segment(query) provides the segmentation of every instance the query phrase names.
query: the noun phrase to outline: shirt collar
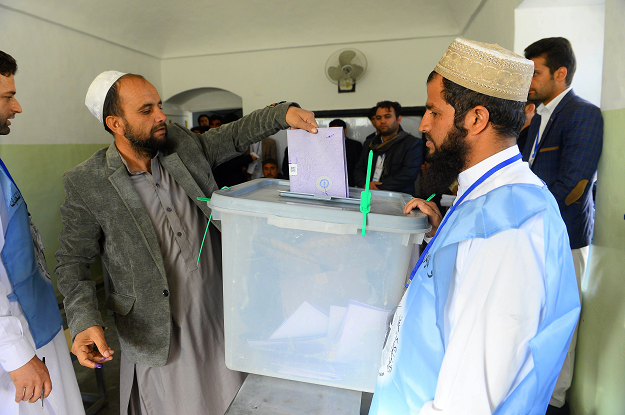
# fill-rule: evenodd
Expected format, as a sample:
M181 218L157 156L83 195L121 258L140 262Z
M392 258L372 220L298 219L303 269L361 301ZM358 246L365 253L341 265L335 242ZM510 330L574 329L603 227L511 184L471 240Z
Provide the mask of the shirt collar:
M571 92L572 87L570 87L566 89L552 100L546 105L545 106L542 102L537 109L537 113L541 115L541 116L546 113L551 114L552 114L555 109L564 97L570 90Z
M459 174L458 179L458 188L456 200L475 182L484 174L492 168L502 162L514 156L519 153L518 145L514 145L493 155L464 171Z
M127 170L130 175L135 175L139 174L148 173L145 171L131 171L125 159L121 154L115 145L115 148L119 155L122 161ZM154 171L154 168L157 164L154 163L158 163L158 157L159 153L157 151L157 153L151 160L152 167L152 171Z

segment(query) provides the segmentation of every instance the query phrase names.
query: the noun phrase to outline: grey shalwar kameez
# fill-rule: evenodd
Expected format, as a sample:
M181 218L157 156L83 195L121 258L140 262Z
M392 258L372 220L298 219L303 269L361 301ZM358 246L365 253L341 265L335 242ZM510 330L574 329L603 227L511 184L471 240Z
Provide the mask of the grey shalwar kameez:
M167 363L161 367L153 367L128 361L122 351L120 377L120 414L196 414L223 415L245 378L242 373L229 370L224 362L223 305L221 262L220 233L212 226L206 238L198 268L196 264L207 220L206 216L191 200L185 191L161 165L157 156L151 162L151 172L130 172L130 178L154 226L163 258L168 281L173 331Z

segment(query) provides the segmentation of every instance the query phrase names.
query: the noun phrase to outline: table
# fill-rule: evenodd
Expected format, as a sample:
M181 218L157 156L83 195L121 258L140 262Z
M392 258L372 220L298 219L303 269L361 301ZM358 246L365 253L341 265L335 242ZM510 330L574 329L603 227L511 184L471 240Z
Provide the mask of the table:
M362 392L269 377L249 374L227 411L224 415L296 415L300 414L313 415L356 415L360 413Z

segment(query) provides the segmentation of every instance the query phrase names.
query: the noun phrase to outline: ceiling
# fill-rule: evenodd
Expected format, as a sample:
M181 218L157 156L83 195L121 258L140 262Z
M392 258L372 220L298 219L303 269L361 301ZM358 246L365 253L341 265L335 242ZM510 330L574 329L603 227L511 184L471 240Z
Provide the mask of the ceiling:
M233 0L223 1L179 0L175 1L159 0L144 1L134 0L0 0L0 14L2 8L20 12L162 59L215 54L321 45L460 35L486 0L343 0L339 1L317 0Z

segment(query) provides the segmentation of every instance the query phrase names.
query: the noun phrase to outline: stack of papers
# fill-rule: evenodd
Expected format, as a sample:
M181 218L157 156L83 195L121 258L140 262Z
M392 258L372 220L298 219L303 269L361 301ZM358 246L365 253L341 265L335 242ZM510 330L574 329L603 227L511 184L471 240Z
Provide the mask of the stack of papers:
M308 302L304 302L269 338L269 340L281 340L295 338L306 338L323 337L327 335L329 318L324 312Z
M381 309L355 301L350 300L347 307L330 305L329 315L313 304L307 301L301 304L295 312L285 320L275 332L266 340L248 340L248 344L253 347L283 353L298 353L303 355L313 353L323 353L317 357L323 360L327 359L345 363L375 360L380 353L390 311ZM378 344L380 347L371 347Z
M344 133L342 127L334 127L330 128L319 128L317 134L311 134L304 130L287 130L290 192L315 194L339 197L348 197L347 169Z

